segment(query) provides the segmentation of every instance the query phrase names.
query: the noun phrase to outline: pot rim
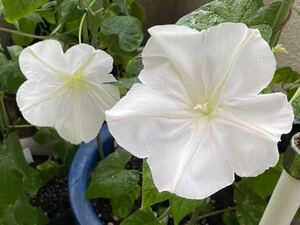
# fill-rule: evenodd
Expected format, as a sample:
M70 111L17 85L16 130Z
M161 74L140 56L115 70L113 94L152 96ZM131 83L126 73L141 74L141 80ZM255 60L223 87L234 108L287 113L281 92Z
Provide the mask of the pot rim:
M91 175L99 160L99 154L97 146L97 141L95 139L90 142L85 144L81 144L73 160L70 170L68 178L68 190L71 208L75 219L78 225L105 225L98 217L90 201L86 200L86 195ZM103 145L104 154L107 155L114 151L114 140L112 136L109 131L106 123L104 123L100 131L101 141Z

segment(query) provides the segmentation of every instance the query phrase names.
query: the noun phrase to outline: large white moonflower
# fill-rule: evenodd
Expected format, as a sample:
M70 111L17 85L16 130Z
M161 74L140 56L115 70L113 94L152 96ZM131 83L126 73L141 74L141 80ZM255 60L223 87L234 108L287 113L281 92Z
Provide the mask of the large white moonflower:
M95 50L92 46L85 44L81 44L73 46L64 53L60 42L53 40L47 40L37 43L24 49L20 55L19 62L21 70L28 80L22 84L17 93L17 103L25 119L32 124L38 126L54 127L63 138L75 144L89 141L97 135L99 129L105 118L105 110L110 109L119 99L119 93L117 88L112 85L107 83L117 81L110 73L112 69L113 60L111 56L101 50Z
M144 67L139 76L141 84L135 84L125 97L120 100L112 109L106 112L109 129L119 144L137 157L147 158L153 176L154 182L159 191L168 191L183 197L194 199L202 199L230 184L234 181L234 173L240 176L255 176L261 173L269 167L275 165L279 157L277 145L281 135L290 131L293 119L293 112L284 94L279 93L263 95L259 93L271 80L274 73L276 64L274 56L269 46L262 38L258 30L248 28L243 24L224 23L200 32L186 27L173 25L155 26L149 30L151 37L145 47L142 55Z

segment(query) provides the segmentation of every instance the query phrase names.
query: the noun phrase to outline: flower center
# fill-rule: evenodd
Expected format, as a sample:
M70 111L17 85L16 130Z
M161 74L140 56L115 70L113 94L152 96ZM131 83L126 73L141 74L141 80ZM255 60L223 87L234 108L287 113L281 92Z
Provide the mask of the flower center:
M74 74L65 76L64 78L65 84L72 88L84 88L86 83L85 79L84 78L83 73L76 73Z
M197 104L192 108L195 110L199 110L202 114L207 115L208 115L212 114L213 110L213 108L209 106L207 102L203 104Z

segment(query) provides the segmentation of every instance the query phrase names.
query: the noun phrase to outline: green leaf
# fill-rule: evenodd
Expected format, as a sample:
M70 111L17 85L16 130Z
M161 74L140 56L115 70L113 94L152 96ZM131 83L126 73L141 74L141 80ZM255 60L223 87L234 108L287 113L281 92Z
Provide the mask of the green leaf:
M144 67L142 62L142 58L139 54L139 56L137 56L131 59L128 63L126 67L126 75L129 77L137 77L143 68Z
M158 191L153 182L153 181L150 169L145 159L143 162L143 175L142 194L142 207L140 208L144 209L148 208L153 205L157 203L162 202L169 199L171 196L171 194L167 192L158 192Z
M236 215L240 225L258 225L263 213L266 206L266 201L263 199L258 195L251 191L247 186L242 183L239 183L234 186L234 199L236 206Z
M48 1L46 0L16 0L18 1L12 0L2 0L2 2L4 10L4 14L5 18L8 22L13 23L17 21L17 20L26 16L30 14L35 11L35 10L46 2Z
M293 83L298 80L300 79L300 74L292 69L293 68L287 67L281 67L276 70L274 77L272 81L274 83L282 83L284 84Z
M104 19L101 29L102 33L106 35L116 35L118 36L119 44L120 48L126 51L130 52L135 50L141 45L143 38L143 34L141 24L139 20L137 18L129 16L115 16Z
M35 208L30 205L28 197L24 195L23 195L17 199L14 203L7 206L3 207L0 206L0 224L3 225L42 225L47 224L48 219L47 218L39 209Z
M174 223L175 225L179 225L183 218L190 214L197 209L203 209L204 212L210 204L210 200L209 198L202 200L194 200L182 198L174 195L169 199L170 205L171 213L173 217Z
M135 1L131 4L130 9L130 15L137 18L141 21L144 22L146 19L146 13L144 7L139 3Z
M129 217L122 221L121 225L158 225L162 225L150 210L138 210Z
M57 9L60 16L62 22L64 23L67 21L80 21L81 17L82 16L84 11L79 9L78 7L79 1L77 0L57 0Z
M6 56L2 53L0 53L0 90L7 93L14 94L15 94L22 83L26 80L19 67L19 64L17 58L15 58L15 56L11 54L12 59L8 60Z
M134 200L138 198L140 194L140 186L138 185L140 177L139 171L133 170L129 170L125 169L126 165L131 158L131 156L126 150L118 149L113 153L103 160L99 162L93 174L91 182L89 186L87 195L89 199L94 198L107 198L112 200L113 211L119 213L118 217L123 217L128 216L133 208ZM121 210L117 204L116 205L117 201L122 202L122 207L129 208L124 210L123 209L121 214L120 211Z
M22 32L30 34L34 34L38 23L42 22L42 19L40 15L36 13L31 13L31 14L25 17L20 19L16 24L18 30ZM15 44L22 46L24 46L24 47L30 44L34 40L33 38L22 36L24 35L13 34L12 37Z
M38 165L37 168L38 172L39 171L41 179L44 185L45 184L49 181L49 180L55 176L57 176L60 172L62 167L57 162L50 160L48 160L43 163Z
M22 195L24 191L28 192L31 194L35 194L38 190L40 186L41 182L39 178L39 174L35 170L29 166L24 157L22 148L18 138L16 134L12 132L8 137L3 143L0 148L0 186L0 206L6 206L13 203Z
M37 12L40 16L46 20L49 24L54 24L52 25L56 24L56 18L55 13L52 9L48 9L46 10L42 10Z
M124 196L119 196L121 197L111 199L111 204L114 217L115 216L118 218L124 218L131 214L132 210L133 211L135 199L132 197L128 195L122 195Z
M294 113L294 115L296 119L300 119L300 96L297 96L294 100L293 98L292 105L291 103Z
M236 214L232 211L228 211L230 212L225 212L222 217L223 221L225 225L239 225L239 223L236 217Z
M243 179L240 183L240 185L244 185L249 188L252 192L256 194L263 199L264 199L271 196L279 178L282 170L282 166L280 162L276 167L272 168L269 169L262 174L256 177L247 178Z
M264 5L262 0L216 0L203 6L189 14L181 18L176 24L189 26L198 30L202 30L221 23L228 22L239 23L239 22L247 24L249 27L258 28L265 40L270 41L271 37L270 32L274 31L286 19L287 15L285 12L286 8L292 7L288 4L284 4L285 10L280 6L282 2L270 4L271 5Z
M58 157L58 158L62 160L64 164L68 167L71 165L72 161L78 147L66 141L58 135L57 131L55 129L51 128L40 128L35 134L33 138L38 143L42 145L46 145L51 146L51 147L54 151Z

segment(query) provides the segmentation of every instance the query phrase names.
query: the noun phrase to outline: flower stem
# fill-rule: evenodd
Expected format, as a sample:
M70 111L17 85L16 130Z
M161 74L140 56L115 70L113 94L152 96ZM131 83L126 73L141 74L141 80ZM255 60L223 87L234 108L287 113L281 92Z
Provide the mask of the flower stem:
M191 218L188 224L189 225L194 225L198 222L196 221L199 221L199 215L201 212L201 207L198 207L193 213Z
M103 160L105 157L103 146L102 142L101 141L101 137L100 132L99 132L96 139L97 141L97 147L99 152L100 158L100 160Z
M82 35L83 25L87 14L85 12L81 19L79 28L78 37L78 41L80 45L82 42Z
M299 96L300 96L300 87L298 87L298 88L292 97L289 101L289 103L293 103L294 100Z
M31 128L36 126L29 124L25 124L23 125L14 125L8 126L11 128L18 129L27 128Z
M7 28L3 27L0 27L0 31L5 32L6 32L19 35L22 36L28 37L36 39L40 39L42 40L44 39L55 38L63 36L69 33L71 33L76 30L78 29L71 30L64 33L53 35L48 35L50 36L44 35L46 36L40 35L36 35L23 32Z
M4 95L6 95L2 92L0 92L0 113L1 121L3 124L3 128L4 130L2 131L8 132L9 128L9 118L7 113L6 108L4 101Z
M163 220L163 219L169 215L170 211L170 207L168 207L158 218L159 221Z
M235 208L233 207L229 207L224 209L213 211L215 212L208 213L198 217L198 221L199 220L209 217L214 216L219 214L223 214L223 213L235 210Z

